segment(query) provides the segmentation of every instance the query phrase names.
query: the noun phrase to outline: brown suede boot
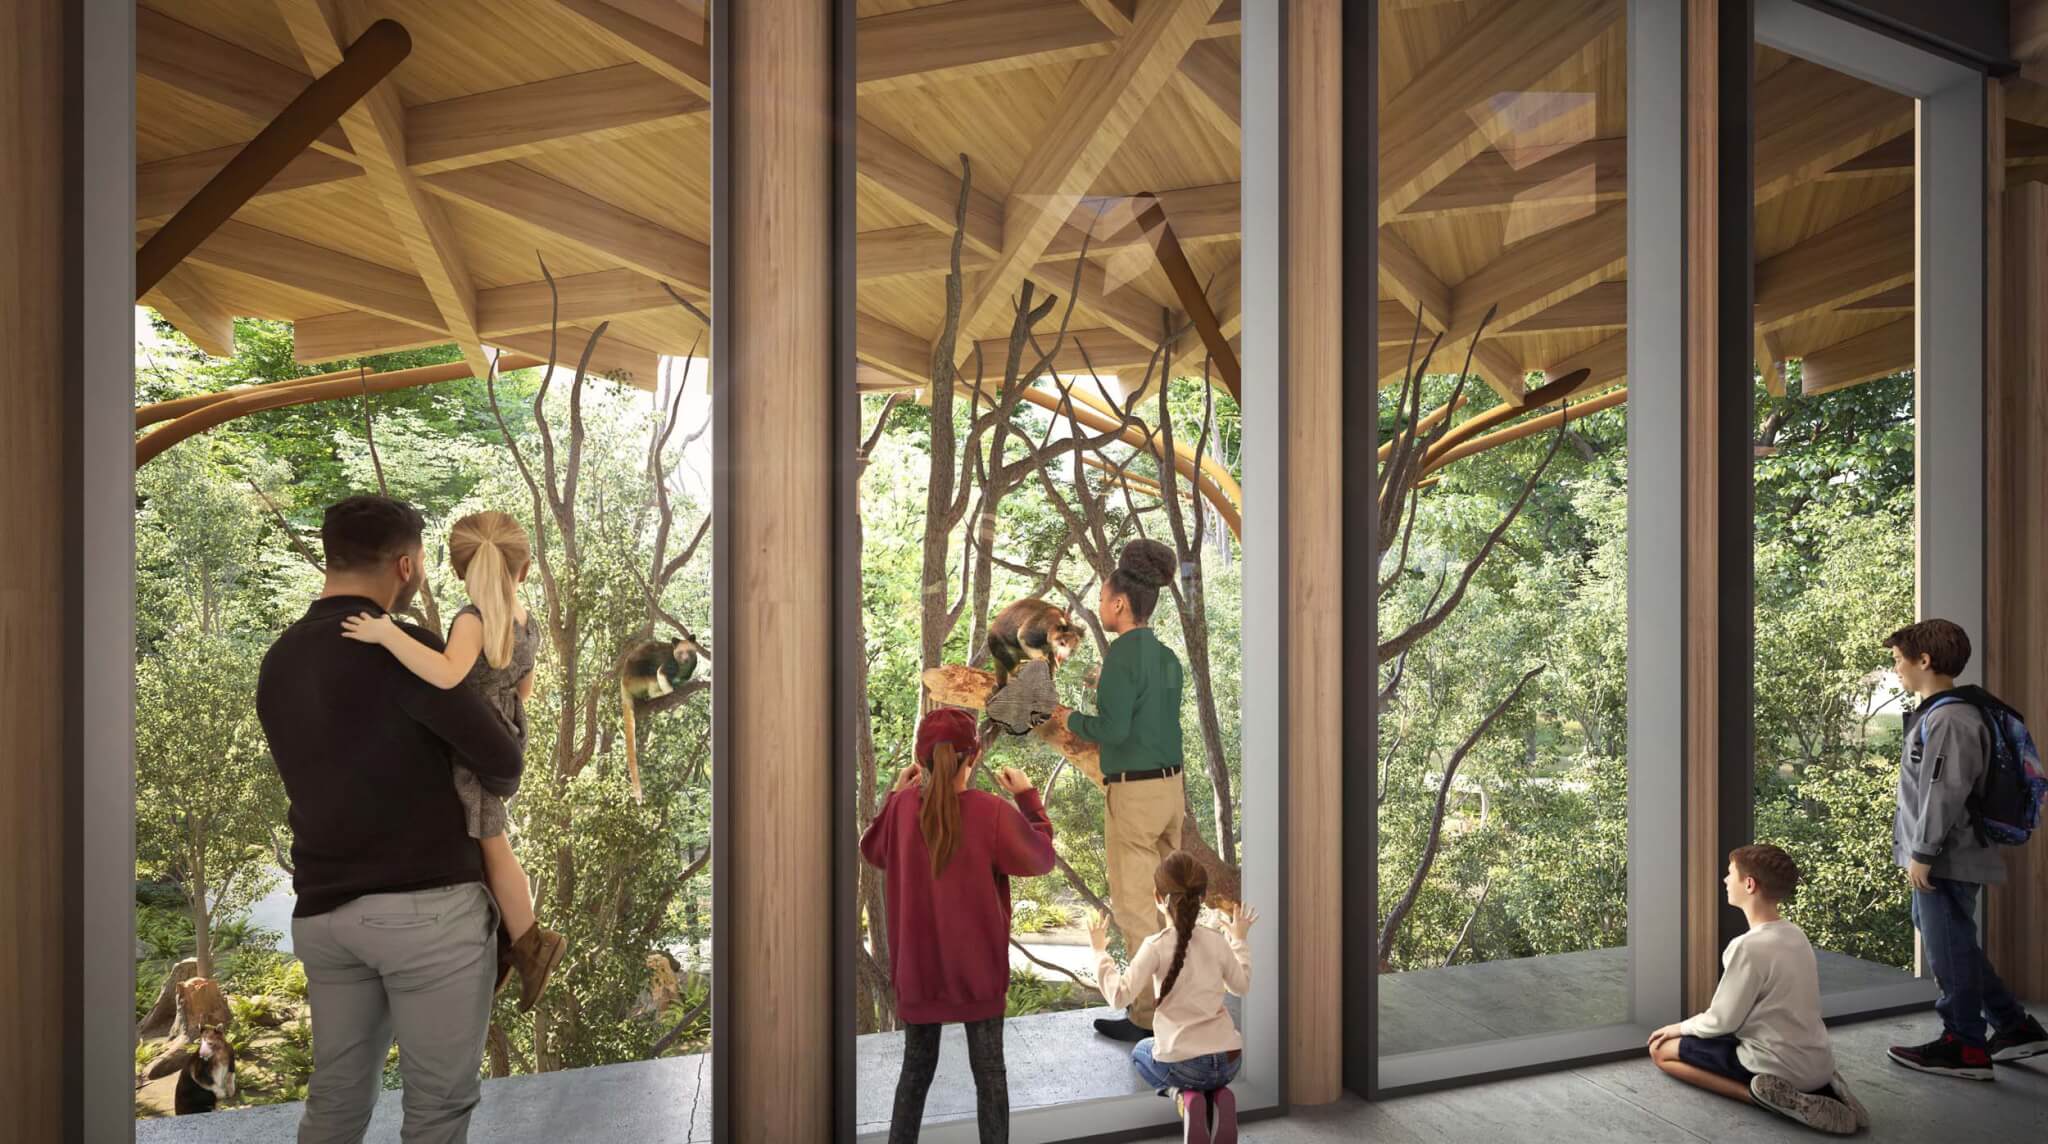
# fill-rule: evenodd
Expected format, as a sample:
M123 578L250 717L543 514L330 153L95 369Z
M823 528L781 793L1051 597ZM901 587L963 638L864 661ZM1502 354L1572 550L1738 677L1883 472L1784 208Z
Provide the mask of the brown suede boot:
M512 941L507 930L501 925L497 930L494 944L497 962L497 970L493 993L494 997L503 990L513 970L512 949Z
M511 959L521 978L521 994L518 1008L521 1013L529 1012L542 994L548 979L563 957L567 942L560 934L535 924L512 943Z

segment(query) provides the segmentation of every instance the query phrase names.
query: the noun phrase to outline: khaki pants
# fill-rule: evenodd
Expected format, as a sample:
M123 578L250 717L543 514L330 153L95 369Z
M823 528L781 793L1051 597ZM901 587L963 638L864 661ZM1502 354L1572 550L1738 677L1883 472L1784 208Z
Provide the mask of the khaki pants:
M1106 865L1113 917L1125 941L1125 957L1134 957L1142 941L1165 927L1165 920L1155 906L1154 874L1161 861L1180 847L1185 810L1183 774L1167 778L1107 784L1105 821ZM1157 1001L1148 982L1128 1009L1131 1021L1150 1030Z

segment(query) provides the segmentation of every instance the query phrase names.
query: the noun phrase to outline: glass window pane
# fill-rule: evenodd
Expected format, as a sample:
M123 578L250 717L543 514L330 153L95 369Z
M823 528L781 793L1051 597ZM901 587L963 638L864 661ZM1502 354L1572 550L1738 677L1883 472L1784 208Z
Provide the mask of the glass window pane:
M1379 112L1380 458L1378 888L1379 1049L1384 1057L1630 1022L1628 652L1627 202L1628 113L1626 4L1510 0L1486 6L1380 4Z

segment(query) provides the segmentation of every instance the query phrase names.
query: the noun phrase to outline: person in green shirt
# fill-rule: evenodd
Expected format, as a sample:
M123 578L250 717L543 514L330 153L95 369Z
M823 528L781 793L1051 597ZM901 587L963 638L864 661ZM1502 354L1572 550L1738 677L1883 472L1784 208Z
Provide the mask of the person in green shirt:
M1166 926L1153 895L1152 875L1161 862L1180 847L1185 807L1181 721L1184 669L1177 656L1159 640L1149 623L1161 592L1179 570L1175 551L1158 541L1140 538L1123 548L1117 569L1102 586L1097 612L1104 627L1116 636L1101 667L1094 716L1063 709L1056 715L1074 735L1099 745L1106 797L1105 827L1106 861L1112 911L1128 951L1135 952L1145 939ZM1094 1022L1099 1034L1132 1044L1153 1034L1154 989L1140 988L1125 1017Z

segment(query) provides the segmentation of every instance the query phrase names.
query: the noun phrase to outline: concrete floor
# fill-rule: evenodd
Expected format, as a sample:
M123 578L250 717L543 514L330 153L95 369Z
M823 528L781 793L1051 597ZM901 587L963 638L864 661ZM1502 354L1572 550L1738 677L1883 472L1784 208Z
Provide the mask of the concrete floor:
M1121 1011L1095 1008L1014 1018L1005 1025L1005 1058L1012 1113L1057 1104L1149 1093L1130 1063L1128 1045L1095 1036L1092 1023L1094 1019L1118 1015ZM902 1033L883 1033L858 1038L857 1131L887 1131L903 1053ZM968 1065L964 1029L951 1025L942 1032L940 1062L924 1109L926 1124L974 1118L976 1095Z
M580 1070L484 1081L481 1103L472 1119L469 1136L473 1142L533 1142L537 1144L637 1144L656 1141L693 1144L712 1141L711 1077L709 1056L690 1056ZM209 1115L137 1121L137 1144L286 1144L294 1140L302 1105L287 1104L221 1111ZM401 1092L385 1092L380 1099L364 1144L400 1144Z
M1243 1140L1274 1143L1372 1140L1378 1142L1636 1142L1815 1141L1819 1136L1797 1125L1671 1081L1641 1057L1616 1063L1474 1085L1372 1104L1352 1099L1245 1126ZM486 1082L471 1140L517 1142L694 1142L711 1140L708 1059L693 1057ZM1884 1059L1887 1044L1928 1040L1940 1027L1929 1012L1833 1028L1839 1068L1873 1115L1874 1129L1863 1139L1918 1144L1950 1139L2048 1140L2048 1058L2001 1068L1995 1084L1955 1081L1907 1071ZM1013 1110L1142 1093L1124 1048L1094 1039L1088 1025L1101 1009L1020 1019L1005 1030ZM283 1105L137 1123L139 1144L281 1144L294 1138L299 1106ZM902 1039L885 1034L861 1039L858 1118L863 1132L886 1126ZM962 1035L950 1030L926 1110L928 1123L971 1118L973 1098ZM400 1093L384 1094L367 1138L368 1144L398 1144Z
M1722 1144L1733 1141L1811 1144L1826 1137L1755 1107L1747 1107L1669 1079L1642 1057L1631 1060L1370 1103L1351 1098L1280 1119L1244 1125L1240 1139L1257 1144L1334 1144L1368 1140L1381 1144L1482 1141L1522 1144ZM1989 1084L1928 1076L1891 1064L1883 1055L1888 1044L1926 1041L1940 1030L1933 1012L1832 1027L1838 1068L1871 1115L1873 1127L1860 1141L1920 1144L1943 1141L2040 1141L2048 1138L2048 1057L1998 1068L1998 1080Z
M1624 1023L1628 1020L1628 949L1617 948L1388 974L1380 979L1380 1046L1384 1055L1413 1052L1515 1037ZM1823 951L1818 954L1824 995L1905 982L1911 975L1895 968Z

